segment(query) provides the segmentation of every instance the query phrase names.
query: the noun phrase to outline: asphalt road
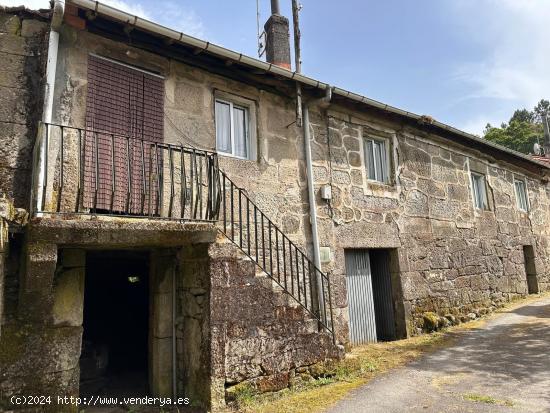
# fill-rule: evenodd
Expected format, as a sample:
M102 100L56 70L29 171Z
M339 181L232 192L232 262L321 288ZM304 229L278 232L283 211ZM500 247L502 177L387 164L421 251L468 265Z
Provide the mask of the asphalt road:
M453 345L424 356L406 366L392 371L353 391L349 396L327 411L329 413L366 412L370 413L417 412L435 413L452 412L503 412L550 412L550 298L544 298L499 315L491 319L482 327L460 333L459 338Z

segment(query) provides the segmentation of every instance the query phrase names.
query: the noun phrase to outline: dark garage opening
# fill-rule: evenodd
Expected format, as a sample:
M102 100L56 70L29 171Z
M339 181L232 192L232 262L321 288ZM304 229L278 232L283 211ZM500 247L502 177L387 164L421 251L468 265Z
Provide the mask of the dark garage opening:
M139 397L149 394L148 387L149 281L149 253L142 251L95 251L87 253L84 300L83 342L80 363L80 392L81 396L98 395Z
M372 284L376 331L378 341L391 341L396 339L395 317L394 310L392 286L390 268L390 255L388 250L370 250L370 255L372 274Z
M524 260L528 290L528 294L538 294L539 290L536 270L535 259L535 255L533 246L529 245L523 246Z

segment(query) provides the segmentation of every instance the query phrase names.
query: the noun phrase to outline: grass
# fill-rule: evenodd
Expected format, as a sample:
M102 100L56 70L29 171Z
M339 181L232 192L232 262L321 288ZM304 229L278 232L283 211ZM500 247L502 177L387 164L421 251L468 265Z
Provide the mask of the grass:
M451 340L451 336L441 333L435 333L403 340L362 346L354 348L342 361L326 363L327 377L302 383L290 389L286 389L278 393L264 394L254 394L252 389L242 391L236 396L240 412L268 413L307 413L316 412L334 403L342 398L350 391L366 383L373 378L393 368L401 366L418 357L425 352L439 348Z
M509 407L511 407L515 404L511 401L509 400L502 400L496 399L490 396L472 393L473 394L464 394L463 397L466 400L483 403L490 404L494 404L505 405Z
M389 370L402 366L424 354L449 345L456 339L457 333L482 327L488 319L495 317L499 313L506 312L544 297L550 297L550 292L509 303L494 313L480 319L449 328L442 331L398 341L379 343L356 347L341 361L326 363L326 377L301 383L288 389L276 393L256 394L252 388L244 386L236 396L238 410L245 413L312 413L321 411L334 404L345 396L352 390L357 388ZM477 394L465 394L464 398L472 401L511 406L513 402L494 399L490 397Z

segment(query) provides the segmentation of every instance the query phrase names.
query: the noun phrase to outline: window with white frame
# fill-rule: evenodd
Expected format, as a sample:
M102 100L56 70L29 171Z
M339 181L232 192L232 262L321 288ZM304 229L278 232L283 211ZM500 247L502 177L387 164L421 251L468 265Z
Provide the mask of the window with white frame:
M528 201L526 188L525 181L521 180L515 180L514 182L517 205L520 210L527 212L528 210Z
M389 146L387 141L383 139L365 138L364 142L365 160L367 171L367 179L377 181L384 183L389 183Z
M471 175L472 190L474 199L474 204L476 208L484 210L488 210L489 208L486 185L486 179L484 175L477 173L472 172Z
M216 147L219 152L245 159L250 159L249 110L247 107L238 105L226 100L216 99L215 104L216 140Z

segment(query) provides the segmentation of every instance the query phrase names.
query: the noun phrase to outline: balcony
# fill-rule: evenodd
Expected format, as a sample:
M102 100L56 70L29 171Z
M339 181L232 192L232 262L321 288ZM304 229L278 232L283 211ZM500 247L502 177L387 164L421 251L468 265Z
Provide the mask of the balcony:
M282 289L306 310L325 329L335 338L330 280L296 244L278 228L276 224L259 209L244 189L237 186L219 167L216 153L182 146L140 139L101 131L51 124L41 124L33 157L33 216L38 217L75 219L79 217L109 216L123 218L139 218L189 222L217 223L216 227ZM48 220L41 223L42 237L56 237L51 228L74 231L75 223ZM158 237L149 241L144 240L153 232L160 232L156 225L144 229L133 220L134 230L139 230L129 243L158 242ZM71 235L72 243L85 243L85 238L90 236L90 228L86 227L86 231ZM96 233L94 238L104 244L114 241L109 234ZM173 228L165 228L165 244L172 242ZM103 222L103 230L112 230L112 222ZM198 228L193 228L195 239L200 239ZM176 243L182 241L180 231Z
M167 143L150 141L94 130L51 124L40 124L33 162L33 215L38 216L62 215L68 217L82 215L97 215L187 221L217 221L220 204L220 178L217 153Z

